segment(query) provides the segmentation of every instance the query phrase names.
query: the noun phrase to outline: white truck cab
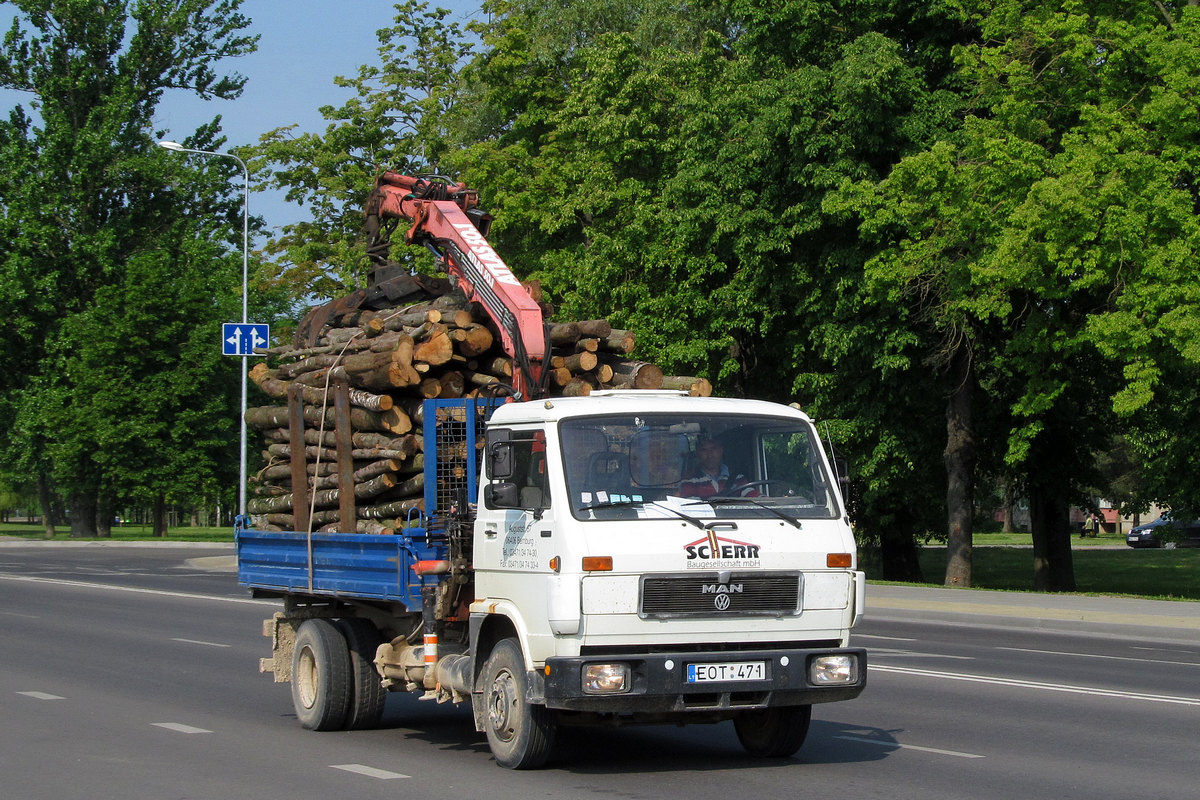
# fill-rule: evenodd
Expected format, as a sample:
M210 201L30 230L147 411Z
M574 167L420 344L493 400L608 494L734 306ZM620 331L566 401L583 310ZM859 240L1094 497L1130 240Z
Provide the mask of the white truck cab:
M795 408L751 400L689 397L677 392L617 391L501 406L489 420L474 540L475 601L470 606L471 643L476 656L475 707L477 721L496 747L507 735L518 767L528 746L521 738L546 739L556 723L734 721L746 749L764 755L791 755L804 741L812 703L856 697L865 686L865 652L849 648L849 630L863 614L865 576L857 570L855 544L836 483L810 418ZM504 640L520 656L520 674L482 663L481 656ZM513 703L535 707L532 736L525 734Z

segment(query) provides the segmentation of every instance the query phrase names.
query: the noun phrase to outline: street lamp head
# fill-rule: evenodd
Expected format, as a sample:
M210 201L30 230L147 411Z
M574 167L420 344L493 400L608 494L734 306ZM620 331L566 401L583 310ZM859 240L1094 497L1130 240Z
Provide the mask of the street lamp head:
M176 142L168 140L162 140L157 143L159 146L172 151L181 152L187 150L182 145Z

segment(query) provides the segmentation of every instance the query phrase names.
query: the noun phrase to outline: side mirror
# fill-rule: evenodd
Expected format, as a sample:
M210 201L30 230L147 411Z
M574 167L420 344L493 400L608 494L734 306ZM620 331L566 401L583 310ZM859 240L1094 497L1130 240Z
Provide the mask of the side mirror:
M509 482L495 482L487 484L484 488L484 497L485 505L490 508L519 508L519 491L515 483Z
M493 480L504 480L512 477L514 469L513 447L509 441L498 441L489 443L487 452L488 456L488 477Z
M833 460L833 467L839 481L846 480L848 475L848 461L842 456L838 455L834 455Z

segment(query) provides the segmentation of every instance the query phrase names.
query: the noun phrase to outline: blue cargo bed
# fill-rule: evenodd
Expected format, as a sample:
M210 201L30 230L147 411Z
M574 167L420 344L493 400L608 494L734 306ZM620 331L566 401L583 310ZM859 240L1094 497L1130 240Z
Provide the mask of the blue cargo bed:
M399 602L419 610L421 580L410 571L418 557L411 529L404 534L383 534L272 532L244 529L237 532L238 582L242 587L273 592L308 594L336 598L352 598Z

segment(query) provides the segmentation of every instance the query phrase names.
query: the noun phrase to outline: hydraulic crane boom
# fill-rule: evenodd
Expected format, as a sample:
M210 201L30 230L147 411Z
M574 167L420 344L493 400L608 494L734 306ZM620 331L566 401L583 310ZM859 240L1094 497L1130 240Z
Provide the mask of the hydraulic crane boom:
M455 280L469 301L479 302L499 329L502 345L514 361L514 392L521 400L539 396L546 352L546 332L541 309L485 238L492 218L477 208L477 193L444 177L430 175L410 176L387 172L379 176L365 206L369 244L374 258L386 257L385 220L406 219L412 223L405 235L406 242L425 246L433 252L448 275Z

